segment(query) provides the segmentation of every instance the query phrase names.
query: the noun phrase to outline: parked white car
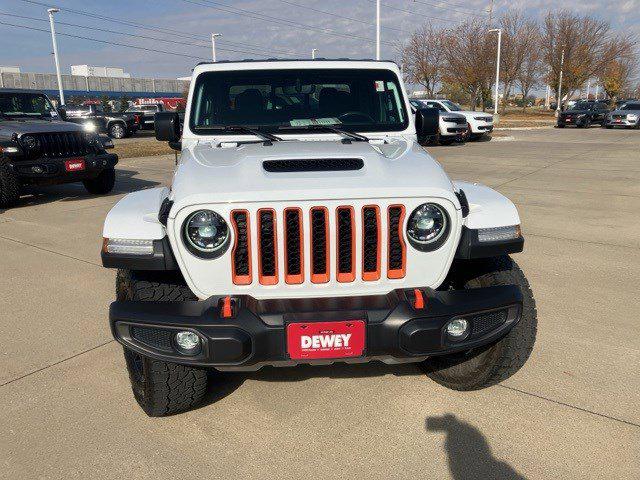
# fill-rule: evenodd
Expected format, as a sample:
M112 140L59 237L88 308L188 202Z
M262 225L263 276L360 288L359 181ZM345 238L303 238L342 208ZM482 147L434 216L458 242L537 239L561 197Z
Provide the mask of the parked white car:
M435 139L435 142L444 145L449 145L457 141L462 142L466 140L465 134L467 131L467 121L465 116L457 113L443 111L439 110L439 125L438 134ZM415 109L422 107L433 108L425 103L425 101L417 99L410 100L411 106Z
M470 140L475 140L487 135L493 131L493 115L482 112L474 111L464 111L461 106L449 100L433 99L426 99L422 102L433 108L438 108L440 111L465 115L467 122L467 130L465 134L465 139Z
M509 255L524 249L517 207L501 194L481 184L451 181L439 163L417 144L417 138L437 133L437 111L418 108L414 118L398 66L393 62L330 60L297 61L254 61L199 64L193 71L182 132L177 113L165 112L156 114L156 139L166 141L181 154L170 186L129 193L114 206L104 221L102 259L104 267L119 269L116 279L117 300L111 304L109 316L113 336L122 344L134 396L149 416L167 415L195 406L207 392L207 369L233 371L302 364L360 363L375 360L388 363L419 362L433 380L455 390L476 390L503 381L522 367L533 349L537 322L535 303L526 277Z

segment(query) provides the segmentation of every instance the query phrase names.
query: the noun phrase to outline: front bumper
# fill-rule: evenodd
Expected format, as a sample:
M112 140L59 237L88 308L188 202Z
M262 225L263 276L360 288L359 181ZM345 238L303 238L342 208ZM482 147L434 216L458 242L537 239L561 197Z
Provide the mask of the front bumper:
M415 305L415 289L397 289L386 295L355 297L272 300L257 300L248 296L233 297L232 318L223 318L221 305L225 297L213 297L208 300L176 303L117 301L110 305L110 326L115 339L128 348L155 359L194 366L213 367L222 370L256 370L266 365L291 366L299 363L324 364L339 361L353 363L380 360L390 363L421 361L429 356L453 353L489 344L505 335L520 319L522 308L522 294L517 286L510 285L444 292L423 288L424 308ZM362 356L327 360L292 360L287 351L287 325L291 323L327 322L362 319L365 323L365 349ZM187 329L197 333L203 345L198 354L189 356L180 353L174 342L175 332ZM468 336L457 342L447 336L445 326L453 318L466 318L470 324Z
M605 120L605 126L622 127L634 127L639 125L640 124L640 120L633 121L625 119L609 119Z
M62 183L73 182L96 177L101 172L105 169L113 167L118 163L118 158L116 154L103 153L105 154L93 154L77 157L53 158L42 158L27 160L12 160L10 164L18 177L25 183L35 183L39 184L48 183ZM84 169L76 171L67 171L66 162L80 160L84 160Z

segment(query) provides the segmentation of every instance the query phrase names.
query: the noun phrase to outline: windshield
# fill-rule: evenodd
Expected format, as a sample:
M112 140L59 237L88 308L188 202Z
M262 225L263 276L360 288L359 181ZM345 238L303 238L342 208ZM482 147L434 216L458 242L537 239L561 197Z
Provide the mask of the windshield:
M444 100L440 102L448 107L447 108L451 111L462 111L462 110L461 106L451 101L447 100Z
M0 93L0 113L2 116L17 117L56 117L57 113L45 95L34 93L24 93Z
M572 108L572 109L579 110L590 110L592 109L594 105L593 103L583 102L577 102Z
M277 131L281 129L303 129L316 125L332 125L346 131L401 131L408 127L408 118L398 78L392 71L376 69L329 69L283 70L268 70L217 72L207 72L198 76L194 90L190 120L190 129L197 134L218 133L224 126L248 126L262 130Z
M619 109L624 110L640 110L640 103L628 103L626 104L625 104Z

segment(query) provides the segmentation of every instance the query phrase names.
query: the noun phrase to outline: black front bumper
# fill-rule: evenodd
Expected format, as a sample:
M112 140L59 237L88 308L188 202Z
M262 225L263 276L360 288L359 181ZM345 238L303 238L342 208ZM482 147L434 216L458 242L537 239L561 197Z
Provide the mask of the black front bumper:
M52 158L48 158L44 157L30 160L13 160L10 164L19 179L25 183L34 184L50 184L74 182L97 177L104 169L114 167L118 162L118 158L116 154L102 153L104 154L92 154L74 157ZM83 170L75 171L67 171L65 162L72 161L79 159L84 160L85 166Z
M266 365L287 366L299 363L330 363L334 361L358 362L378 359L392 363L398 361L419 361L429 356L452 353L486 345L504 336L520 319L522 308L522 295L519 287L510 285L465 290L440 292L421 288L424 299L424 308L415 308L415 290L397 289L386 295L353 297L302 299L258 300L248 296L233 297L233 318L223 318L221 306L224 297L213 297L208 300L176 303L117 301L110 305L110 323L113 336L123 345L144 355L160 360L197 366L216 367L222 369L254 370ZM363 356L328 360L305 361L293 360L288 356L286 333L288 323L324 321L364 320L366 324L366 346ZM191 356L180 353L174 342L175 332L187 329L198 334L202 343L199 353ZM470 323L469 332L463 340L455 341L446 334L445 326L453 318L464 318Z

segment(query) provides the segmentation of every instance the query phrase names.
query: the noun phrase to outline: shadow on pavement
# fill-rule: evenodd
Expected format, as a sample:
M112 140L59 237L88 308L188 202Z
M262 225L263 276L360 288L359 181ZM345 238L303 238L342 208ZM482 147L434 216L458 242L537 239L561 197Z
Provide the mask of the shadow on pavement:
M99 197L105 198L148 188L160 185L159 182L134 177L140 173L138 171L118 169L116 166L116 181L114 189L109 194L103 195L93 195L88 193L81 182L47 186L27 186L23 187L21 197L16 205L8 210L31 206L40 205L57 201L67 202ZM1 212L6 210L0 209Z
M445 441L445 447L448 458L449 467L452 478L456 480L526 480L526 478L507 463L494 457L486 438L477 428L468 423L458 419L452 413L441 416L427 417L425 424L426 432L444 432L446 436Z

